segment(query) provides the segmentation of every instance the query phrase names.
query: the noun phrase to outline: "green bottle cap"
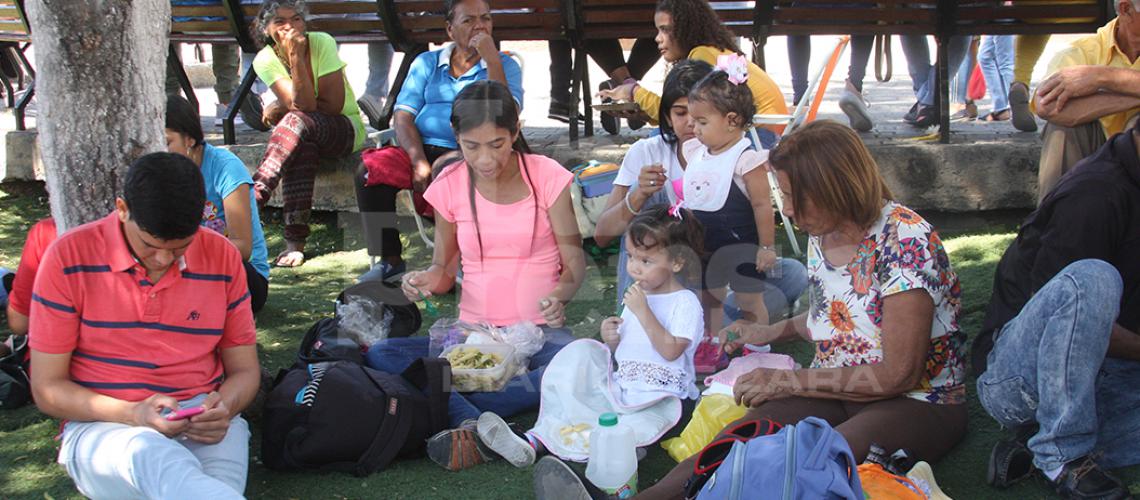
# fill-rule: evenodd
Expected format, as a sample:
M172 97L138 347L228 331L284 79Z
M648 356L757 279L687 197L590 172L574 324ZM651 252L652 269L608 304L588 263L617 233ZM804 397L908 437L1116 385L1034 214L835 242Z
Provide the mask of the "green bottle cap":
M615 426L618 422L618 415L615 413L610 412L604 413L599 417L599 425L605 427L611 427Z

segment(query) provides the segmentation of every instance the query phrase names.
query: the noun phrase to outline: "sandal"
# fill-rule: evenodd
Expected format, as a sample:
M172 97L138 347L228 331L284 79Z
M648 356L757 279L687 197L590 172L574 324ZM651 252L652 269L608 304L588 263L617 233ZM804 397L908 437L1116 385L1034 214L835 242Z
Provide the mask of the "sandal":
M1011 119L1011 113L1010 109L1006 109L998 112L992 112L986 115L981 120L988 122L1007 121Z
M978 113L976 105L972 102L964 103L961 108L950 116L952 121L972 121L978 119Z

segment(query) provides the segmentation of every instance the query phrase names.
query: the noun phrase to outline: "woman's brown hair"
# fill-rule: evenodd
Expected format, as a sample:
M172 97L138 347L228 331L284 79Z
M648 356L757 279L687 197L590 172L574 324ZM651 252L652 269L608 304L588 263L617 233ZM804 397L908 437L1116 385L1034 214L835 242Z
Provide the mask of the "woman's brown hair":
M699 46L711 46L721 50L742 53L736 42L736 37L722 22L707 0L658 0L655 11L669 13L674 24L672 36L675 43L687 53Z
M834 220L850 220L862 228L867 228L879 218L884 201L893 198L879 171L877 164L857 134L851 128L833 121L824 120L811 123L784 137L768 157L773 170L786 172L792 185L792 202L797 209L804 207L804 200L810 198L815 208Z

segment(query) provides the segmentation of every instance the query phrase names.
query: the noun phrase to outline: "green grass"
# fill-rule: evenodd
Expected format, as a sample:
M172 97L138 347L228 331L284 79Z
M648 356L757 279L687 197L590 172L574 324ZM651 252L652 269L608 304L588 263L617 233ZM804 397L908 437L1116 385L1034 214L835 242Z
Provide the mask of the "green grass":
M399 461L381 472L363 479L341 474L279 473L267 470L259 463L259 423L254 420L250 476L246 494L252 498L447 498L528 498L532 495L530 470L518 470L503 462L489 464L461 473L447 473L425 459ZM257 320L261 363L273 372L292 363L299 339L313 322L332 313L333 298L368 267L359 232L352 227L338 228L336 216L318 213L310 245L310 261L298 269L273 269L268 304ZM55 463L57 423L30 406L0 414L0 498L81 498L62 469ZM983 478L990 448L1002 433L971 396L969 437L934 468L945 493L957 499L992 498L1051 498L1051 493L1042 480L1030 480L1003 492L989 488ZM994 268L1015 230L1007 221L985 220L985 227L958 228L943 236L963 285L962 327L972 335L978 331L989 296ZM27 228L48 212L42 184L2 184L0 188L0 266L16 267ZM599 320L612 313L615 294L612 262L591 262L586 283L567 312L572 328L578 337L596 336ZM674 465L660 447L653 447L639 469L642 487L656 481ZM270 256L283 249L279 213L267 213ZM431 255L417 238L406 239L408 259L415 268L427 262ZM1140 466L1118 471L1135 492L1140 492ZM455 316L455 296L436 297L441 316ZM811 351L801 344L781 348L806 362ZM526 426L534 421L534 414L515 419ZM437 318L425 316L425 324Z

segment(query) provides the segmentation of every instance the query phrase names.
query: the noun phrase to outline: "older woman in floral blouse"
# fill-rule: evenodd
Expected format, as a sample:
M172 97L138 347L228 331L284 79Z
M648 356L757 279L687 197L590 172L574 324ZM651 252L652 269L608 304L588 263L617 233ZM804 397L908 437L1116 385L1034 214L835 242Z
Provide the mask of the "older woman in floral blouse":
M825 419L848 440L857 461L864 461L872 442L888 450L907 449L916 460L935 461L952 449L965 435L968 415L965 402L964 335L959 329L960 286L937 232L915 212L894 201L866 147L852 130L836 122L814 122L785 138L769 157L785 199L784 212L808 233L809 309L805 314L769 326L737 322L720 332L727 350L734 351L745 343L762 345L799 338L816 344L815 358L808 368L796 370L757 369L740 377L733 388L737 401L750 407L743 420L728 425L729 430L744 421L766 418L782 423L795 423L810 415ZM694 469L690 458L642 495L648 498L683 498L683 485Z

